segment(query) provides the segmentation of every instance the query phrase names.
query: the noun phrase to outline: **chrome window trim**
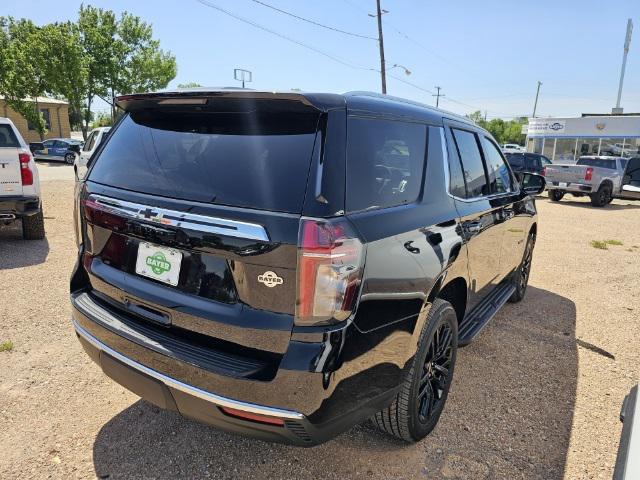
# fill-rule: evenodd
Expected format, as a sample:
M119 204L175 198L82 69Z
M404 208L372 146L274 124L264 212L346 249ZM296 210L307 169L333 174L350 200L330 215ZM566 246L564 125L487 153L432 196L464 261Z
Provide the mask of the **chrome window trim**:
M261 241L269 241L268 234L262 225L251 223L172 210L136 203L95 194L91 194L88 200L93 200L108 211L130 218L147 221L164 225L183 228L203 232Z
M512 177L518 188L513 191L489 195L470 198L461 198L450 193L450 181L449 160L445 132L445 127L438 127L440 130L440 135L442 150L442 155L444 167L445 183L445 191L447 195L456 200L469 203L481 200L488 200L511 196L520 194L520 187L519 182L515 182L515 178Z
M283 418L299 420L304 419L304 415L298 412L259 405L240 401L217 395L199 388L182 382L143 365L119 353L100 341L73 320L73 324L77 334L96 348L101 351L106 353L126 365L161 382L165 385L219 406L240 410L261 415L272 416Z

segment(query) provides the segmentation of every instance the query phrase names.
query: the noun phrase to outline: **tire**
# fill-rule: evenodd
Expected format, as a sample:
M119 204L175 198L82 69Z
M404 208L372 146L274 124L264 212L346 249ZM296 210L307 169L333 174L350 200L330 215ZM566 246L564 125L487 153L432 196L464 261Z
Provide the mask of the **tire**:
M524 297L527 289L530 272L533 251L535 244L535 235L531 233L528 237L527 242L521 263L513 274L512 281L515 287L515 291L511 296L508 301L512 303L520 302Z
M602 207L606 205L611 202L612 196L612 190L609 185L605 184L606 185L601 185L597 192L590 195L591 201L592 206L597 207Z
M66 163L70 165L73 165L75 160L75 155L72 153L67 153L64 158Z
M549 190L549 196L550 200L554 202L558 202L564 197L565 193L564 191L553 189L554 190Z
M400 391L388 407L377 413L372 419L379 429L407 442L417 442L429 434L437 423L445 405L453 376L456 358L458 338L458 329L456 313L451 304L441 299L436 299L433 303L423 327L417 351L412 361L411 367L402 382ZM434 355L438 356L433 360Z
M44 238L45 234L44 219L42 209L38 213L30 216L26 216L22 218L22 224L23 238L26 240L39 240Z

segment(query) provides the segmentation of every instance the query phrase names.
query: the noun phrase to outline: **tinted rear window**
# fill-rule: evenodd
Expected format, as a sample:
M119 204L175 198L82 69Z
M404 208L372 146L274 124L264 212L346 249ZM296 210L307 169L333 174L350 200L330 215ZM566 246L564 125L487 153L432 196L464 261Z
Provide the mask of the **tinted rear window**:
M507 160L512 167L513 168L524 168L524 155L522 154L510 154L508 153L504 156L506 156Z
M611 169L615 170L617 168L615 159L588 158L580 158L577 163L577 165L583 165Z
M0 148L6 147L10 147L15 148L20 146L15 135L12 128L7 124L0 124Z
M419 124L377 119L350 117L348 124L347 170L347 181L346 204L348 212L374 208L382 208L406 204L415 201L420 194L423 177L427 136L427 126Z
M195 201L296 213L301 212L318 120L318 114L225 113L171 112L156 110L129 113L114 131L92 168L89 179L102 184L155 195Z

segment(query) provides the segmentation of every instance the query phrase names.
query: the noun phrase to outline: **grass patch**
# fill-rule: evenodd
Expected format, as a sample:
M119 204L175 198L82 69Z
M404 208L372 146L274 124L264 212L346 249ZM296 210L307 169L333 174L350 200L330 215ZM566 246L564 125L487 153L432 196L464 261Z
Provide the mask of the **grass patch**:
M1 343L0 344L0 352L8 351L6 352L8 352L12 350L13 348L13 343L10 341L5 341Z
M592 240L591 243L590 243L593 248L605 250L608 249L608 246L606 242L604 241L596 240Z
M609 240L605 240L605 243L609 245L623 246L623 242L619 240L613 239L607 239Z

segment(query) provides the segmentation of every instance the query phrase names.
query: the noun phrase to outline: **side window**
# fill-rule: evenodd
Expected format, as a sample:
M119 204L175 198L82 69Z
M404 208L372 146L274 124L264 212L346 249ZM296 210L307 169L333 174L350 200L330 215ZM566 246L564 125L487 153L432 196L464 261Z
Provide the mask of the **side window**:
M43 144L45 148L54 148L55 144L55 141L51 140L46 140L48 141L44 141Z
M377 119L350 117L348 121L346 208L350 211L397 206L415 201L419 196L423 180L427 134L427 125Z
M482 136L483 145L483 149L488 172L490 185L491 189L491 193L505 193L513 190L510 171L497 146L490 140L486 137Z
M455 156L449 155L449 169L450 177L449 188L449 192L456 197L461 198L466 198L466 189L465 180L461 164L459 159Z
M0 124L0 148L11 147L18 147L19 145L16 137L13 131L9 125L5 124Z
M83 151L90 151L92 150L95 143L96 138L98 134L98 132L94 132L90 134L90 135L87 139L83 147Z
M546 157L542 156L541 159L542 166L544 167L551 164L553 163Z
M486 175L476 135L466 130L452 129L458 153L462 163L467 190L467 198L474 198L489 194Z
M56 141L53 146L55 148L68 148L68 144L66 142L60 141Z

